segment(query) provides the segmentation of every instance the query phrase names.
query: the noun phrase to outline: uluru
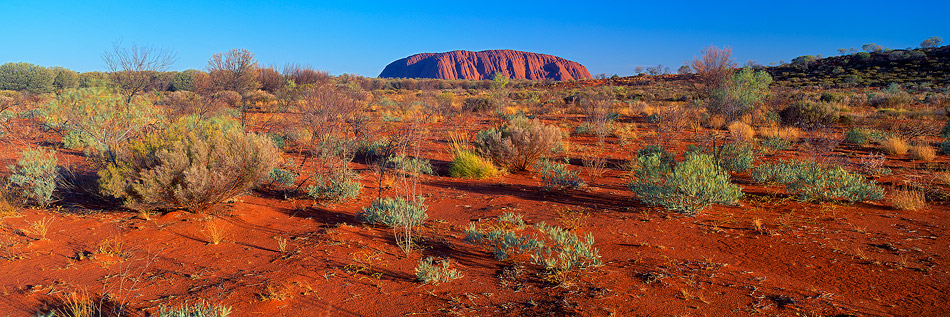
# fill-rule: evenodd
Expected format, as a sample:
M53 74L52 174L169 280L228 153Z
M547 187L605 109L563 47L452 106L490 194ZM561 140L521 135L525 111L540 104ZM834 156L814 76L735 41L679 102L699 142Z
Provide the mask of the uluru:
M421 53L397 60L386 66L378 77L385 78L427 78L450 79L469 79L474 80L491 79L495 73L500 73L509 78L517 79L540 80L550 79L559 81L585 79L593 78L586 68L579 63L555 56L529 52L510 50L488 50L475 52L460 50L441 53Z

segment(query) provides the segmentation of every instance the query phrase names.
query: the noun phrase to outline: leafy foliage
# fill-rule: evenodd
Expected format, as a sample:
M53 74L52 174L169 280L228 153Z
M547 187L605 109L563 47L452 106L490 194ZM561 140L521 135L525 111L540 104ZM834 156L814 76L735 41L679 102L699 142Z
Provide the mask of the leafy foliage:
M879 200L883 198L883 189L874 181L869 181L862 175L848 171L839 166L826 167L809 160L792 160L775 163L764 163L754 169L752 173L754 180L761 183L776 183L785 185L788 192L796 196L803 201L810 201L834 199L842 199L852 202L857 202L869 200Z
M351 170L346 169L336 173L331 173L327 176L317 175L314 176L314 184L308 188L308 193L313 199L335 202L340 202L358 197L363 187L359 180L358 176Z
M446 260L441 260L438 265L433 257L427 257L422 259L421 258L418 265L415 269L415 273L419 281L426 284L436 284L451 281L462 277L458 270L450 268L450 263Z
M381 224L391 227L413 227L421 225L428 217L427 212L427 207L424 203L424 197L418 196L412 201L408 201L401 197L392 197L382 198L375 201L368 207L365 208L357 215L363 222Z
M670 210L692 215L698 213L706 207L714 203L725 204L735 204L742 193L740 187L730 182L730 177L715 161L711 155L695 152L687 152L685 161L678 163L673 167L662 162L660 155L654 154L638 157L638 166L628 184L629 188L635 193L646 203L656 205L661 205Z
M543 124L538 119L521 121L511 120L508 126L501 130L488 130L477 133L475 145L477 150L481 154L491 158L497 164L510 170L525 170L540 159L550 154L561 145L562 136L560 130L555 126Z
M245 132L238 126L231 125L229 121L201 120L189 120L185 118L166 128L125 144L115 163L110 163L99 172L101 192L125 200L128 207L136 209L183 209L194 212L200 212L223 202L249 189L269 174L278 163L277 150L268 138Z
M545 190L554 190L577 189L583 186L584 184L583 180L579 177L577 171L568 170L566 164L560 163L545 159L543 159L537 163L538 172L541 178L541 182Z
M53 195L60 177L55 152L50 150L28 149L21 152L21 156L14 165L8 167L12 173L9 178L9 182L13 185L24 199L42 206L46 206L53 201Z

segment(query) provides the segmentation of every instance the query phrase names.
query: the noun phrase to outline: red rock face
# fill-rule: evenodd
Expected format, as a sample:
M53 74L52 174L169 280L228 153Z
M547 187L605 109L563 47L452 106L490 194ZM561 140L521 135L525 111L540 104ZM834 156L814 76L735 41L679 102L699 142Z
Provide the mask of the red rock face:
M592 77L586 68L581 64L558 57L550 55L510 50L490 50L475 52L460 50L442 53L425 53L413 55L393 62L386 66L379 77L388 78L428 78L451 79L468 79L477 80L493 78L495 73L501 73L510 78L537 80L549 79L562 80L592 79Z

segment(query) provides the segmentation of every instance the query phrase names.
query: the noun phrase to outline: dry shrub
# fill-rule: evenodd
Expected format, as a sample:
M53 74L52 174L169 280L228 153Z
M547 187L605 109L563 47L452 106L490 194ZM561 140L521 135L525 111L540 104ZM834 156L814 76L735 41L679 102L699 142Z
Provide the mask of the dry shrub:
M728 129L733 138L740 142L746 142L752 140L755 134L754 129L749 125L745 123L739 121L735 121L729 124Z
M936 152L934 148L928 145L920 144L922 145L917 145L910 148L909 153L912 159L919 160L927 161L928 162L933 161L936 157Z
M947 186L950 186L950 171L943 171L935 173L934 180L940 184Z
M721 115L716 115L710 116L706 124L707 127L713 129L722 129L725 125L725 118Z
M800 129L793 127L782 127L770 126L761 128L758 132L759 135L764 138L780 138L787 141L793 143L797 142L800 138Z
M194 212L201 212L226 201L248 190L267 175L277 164L279 159L276 148L268 138L244 132L242 127L218 121L198 120L182 120L165 130L150 134L141 140L129 142L115 162L109 164L99 172L101 191L108 195L125 200L126 206L138 210L171 209L182 209Z
M503 131L491 130L480 132L476 138L476 148L480 154L490 157L498 165L513 171L525 170L539 160L553 152L556 148L562 144L562 138L561 131L556 126L543 124L538 119L520 123L512 121L510 126L506 127Z
M909 149L908 144L903 140L899 138L893 137L889 137L882 142L882 146L885 152L891 155L903 155L907 153Z
M924 193L918 190L903 190L897 189L892 192L888 199L890 206L899 210L919 210L926 207L926 201Z

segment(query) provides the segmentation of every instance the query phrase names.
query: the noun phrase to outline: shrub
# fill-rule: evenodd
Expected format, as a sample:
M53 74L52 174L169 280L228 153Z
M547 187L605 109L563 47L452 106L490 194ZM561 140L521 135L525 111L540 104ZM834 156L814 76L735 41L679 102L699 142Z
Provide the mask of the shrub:
M578 176L578 172L568 170L566 164L554 162L550 160L544 159L537 164L537 168L541 178L541 182L545 190L554 190L577 189L583 186L584 184L583 180Z
M730 133L736 141L741 142L746 142L752 140L755 134L754 129L749 125L745 123L739 121L735 121L729 124L728 129Z
M449 173L450 176L460 178L481 179L490 178L496 176L499 172L491 163L491 162L475 154L474 152L466 150L456 151L454 159L450 162Z
M421 258L418 265L415 269L416 276L419 281L426 284L437 284L443 282L448 282L463 277L457 270L449 268L450 264L448 260L441 260L439 265L437 265L433 257L427 257L422 259Z
M379 199L374 202L368 207L365 208L357 215L362 221L370 223L381 224L391 227L413 227L421 225L428 217L426 213L427 207L424 203L424 198L418 195L414 201L408 201L401 197L391 197Z
M660 157L660 161L665 165L672 165L674 162L674 154L666 150L663 146L657 145L653 145L641 149L637 151L637 157L640 158L656 154Z
M149 134L141 139L127 142L115 163L110 163L103 169L99 171L101 192L125 200L127 206L136 209L182 209L194 212L204 211L248 190L269 174L278 163L277 149L268 138L245 132L238 126L230 126L227 121L203 120L191 120L185 118L166 128Z
M492 111L498 107L498 102L493 98L489 96L478 96L476 97L471 97L464 99L463 104L463 109L468 111L475 112L479 112Z
M561 273L594 267L601 265L599 250L593 247L594 243L593 237L589 234L581 238L577 234L556 226L549 226L542 222L530 227L522 225L513 227L508 224L502 223L492 226L486 230L479 230L475 223L471 223L466 230L466 242L471 244L484 246L491 250L497 259L506 261L510 256L521 254L530 255L532 263L541 266L547 274L556 275ZM537 233L548 239L540 239L536 237ZM518 216L509 218L522 219ZM550 244L543 242L547 240Z
M793 125L805 128L817 125L826 126L837 122L839 116L837 111L828 105L823 103L816 103L804 101L794 103L782 110L779 114L784 124L789 125Z
M866 128L861 128L859 127L850 129L844 133L844 142L862 145L867 144L872 142L876 143L880 143L889 137L887 133L878 130Z
M907 153L909 149L908 144L903 140L899 138L895 137L889 137L882 142L882 147L887 154L894 155L903 155Z
M709 108L711 112L725 115L727 118L734 119L739 117L751 110L754 104L763 100L769 94L769 86L772 82L772 78L766 71L756 71L749 67L745 67L740 71L736 73L722 85L713 90L709 100Z
M752 173L753 179L761 183L777 183L785 185L788 192L803 201L810 201L836 199L842 199L852 202L857 202L869 200L879 200L883 198L883 189L874 181L868 181L860 174L850 172L839 166L826 167L809 160L795 160L791 161L782 161L774 164L764 163L754 169Z
M109 161L115 161L115 148L120 146L129 139L134 137L147 126L157 123L162 117L158 109L139 96L131 100L103 88L84 88L66 91L44 107L45 123L49 127L63 131L65 137L71 133L75 147L87 147L97 153L104 153Z
M719 166L728 171L737 172L749 171L756 158L755 150L752 144L746 143L726 143L720 149L718 155Z
M12 171L8 181L16 188L16 191L27 201L35 203L41 206L45 206L53 201L53 195L59 179L59 170L54 151L48 150L32 149L28 149L21 152L21 156L14 165L7 167Z
M929 162L934 160L936 157L936 152L934 148L928 145L922 145L917 145L910 148L909 152L912 159L925 161Z
M643 202L654 205L661 205L670 210L692 215L696 214L711 204L735 204L742 194L740 186L730 183L730 178L716 162L711 155L694 152L686 153L686 161L677 164L672 168L661 161L660 155L654 154L638 157L639 164L628 184L629 188L640 197Z
M347 169L337 172L332 172L329 176L317 175L314 176L314 184L308 187L308 195L314 199L333 202L340 202L358 197L363 187L359 180L358 176L352 171Z
M783 151L787 149L791 146L790 142L784 139L775 137L768 137L762 141L762 145L771 151Z
M540 159L550 154L561 145L562 136L560 131L556 126L543 124L538 119L524 121L523 123L512 120L506 128L500 131L490 130L479 132L476 138L476 148L480 154L490 157L495 163L510 170L525 170Z
M418 158L403 156L392 156L387 159L388 163L392 165L394 169L410 174L419 175L423 174L426 175L433 175L434 173L432 166L429 160Z
M203 301L192 305L186 304L180 307L172 308L163 306L159 309L158 316L163 317L228 317L232 311L231 307L211 304Z
M890 206L899 210L919 210L926 207L926 201L924 193L918 190L898 190L893 191L887 200Z

